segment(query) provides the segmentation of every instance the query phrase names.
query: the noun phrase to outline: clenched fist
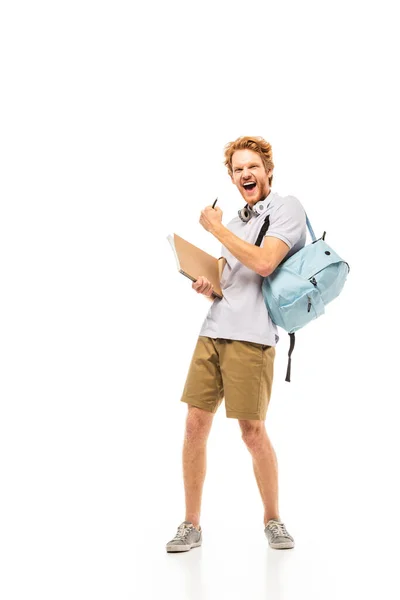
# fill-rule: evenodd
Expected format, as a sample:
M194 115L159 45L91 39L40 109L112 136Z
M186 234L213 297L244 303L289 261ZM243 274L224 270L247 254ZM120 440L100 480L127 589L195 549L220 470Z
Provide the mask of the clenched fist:
M196 292L204 295L210 298L213 294L213 286L209 280L202 276L200 276L196 281L192 283L192 287Z
M213 208L211 206L207 206L201 213L199 222L207 231L212 233L217 230L219 226L221 226L222 219L223 213L219 207Z

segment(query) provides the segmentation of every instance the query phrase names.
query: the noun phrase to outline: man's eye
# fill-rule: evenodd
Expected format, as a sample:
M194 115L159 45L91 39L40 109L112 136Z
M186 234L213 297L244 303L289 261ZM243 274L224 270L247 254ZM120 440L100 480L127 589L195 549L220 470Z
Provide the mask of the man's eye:
M237 168L236 170L235 168L235 172L238 172L242 170L242 169Z

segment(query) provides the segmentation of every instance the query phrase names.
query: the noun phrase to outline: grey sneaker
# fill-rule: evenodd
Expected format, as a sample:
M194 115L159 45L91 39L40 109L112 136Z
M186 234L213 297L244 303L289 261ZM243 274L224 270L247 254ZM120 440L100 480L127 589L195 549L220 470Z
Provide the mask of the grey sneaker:
M267 524L265 528L265 534L268 539L270 547L276 549L290 549L294 547L294 541L293 537L289 535L283 523L279 521L271 519Z
M167 543L166 548L167 552L178 552L187 551L195 547L201 546L202 540L202 531L200 526L198 531L190 521L184 521L178 528L177 532L175 536L172 540Z

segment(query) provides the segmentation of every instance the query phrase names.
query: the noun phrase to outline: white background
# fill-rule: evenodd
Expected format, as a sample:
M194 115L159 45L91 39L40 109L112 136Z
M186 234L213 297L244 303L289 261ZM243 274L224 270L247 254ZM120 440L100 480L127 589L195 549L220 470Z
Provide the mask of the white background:
M1 347L0 494L1 595L3 599L243 599L398 598L397 563L399 530L398 503L398 347L397 270L399 129L398 34L393 2L180 2L3 1L0 12L1 101L0 340ZM210 436L202 518L204 546L183 555L166 555L165 546L184 517L181 453L186 406L179 401L195 341L209 305L178 272L166 236L173 231L218 257L221 245L198 224L200 210L217 198L227 223L243 204L223 165L223 146L241 135L261 135L272 144L275 164L273 191L298 196L308 213L318 238L327 230L326 241L350 264L351 272L341 296L327 308L326 315L297 334L290 385L284 381L288 341L284 331L278 344L273 394L266 424L279 460L281 515L296 540L295 551L270 552L263 531L263 510L248 454L235 419L226 419L223 404L216 415Z

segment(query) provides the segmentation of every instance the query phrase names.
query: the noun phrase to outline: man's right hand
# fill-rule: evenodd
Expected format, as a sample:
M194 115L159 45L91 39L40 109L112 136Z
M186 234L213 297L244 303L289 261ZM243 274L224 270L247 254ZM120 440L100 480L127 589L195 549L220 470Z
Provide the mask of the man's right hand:
M196 281L192 283L192 287L196 292L204 295L209 298L212 298L213 294L213 286L209 280L202 276L200 276Z

